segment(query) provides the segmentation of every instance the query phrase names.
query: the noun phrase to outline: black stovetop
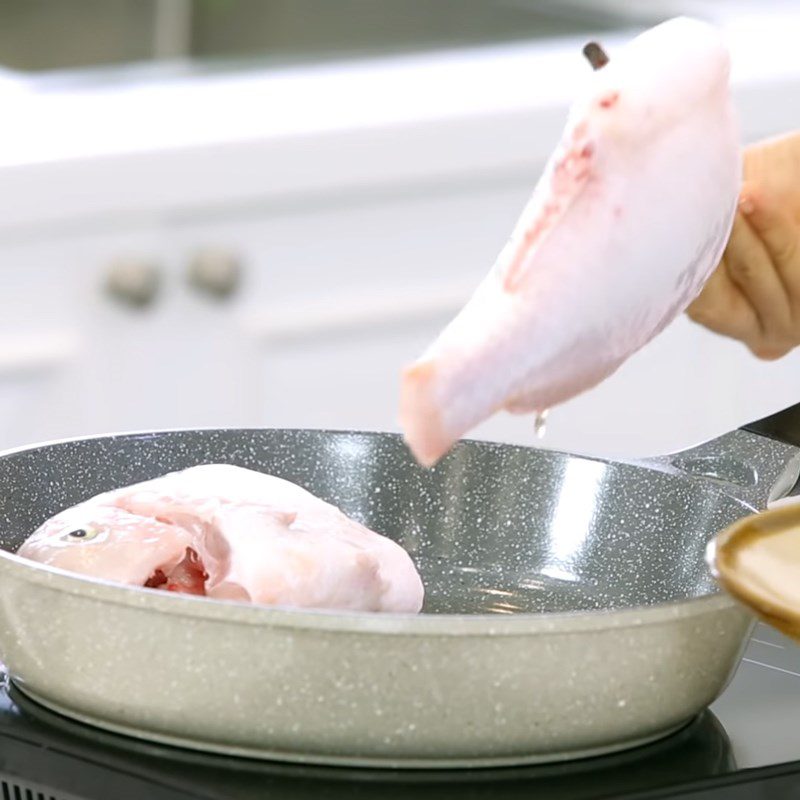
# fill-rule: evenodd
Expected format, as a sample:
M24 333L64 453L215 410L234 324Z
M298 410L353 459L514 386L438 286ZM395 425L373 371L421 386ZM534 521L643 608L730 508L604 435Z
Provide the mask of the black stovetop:
M359 800L363 798L435 800L534 800L632 800L636 798L680 798L684 800L743 800L751 798L800 799L800 648L763 625L758 625L735 678L720 700L682 731L655 744L611 756L548 766L467 771L406 772L294 766L223 757L160 746L107 733L68 720L35 704L10 686L0 691L0 800L185 800L189 798L248 800L255 797L282 800Z

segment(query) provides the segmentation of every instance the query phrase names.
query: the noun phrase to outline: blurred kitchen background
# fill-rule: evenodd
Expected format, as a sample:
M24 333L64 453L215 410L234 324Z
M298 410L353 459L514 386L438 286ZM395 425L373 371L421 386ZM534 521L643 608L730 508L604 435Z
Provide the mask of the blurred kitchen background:
M200 426L271 426L396 429L398 373L456 311L494 261L558 137L575 85L588 68L579 52L588 37L598 37L610 51L645 27L682 12L708 19L724 29L734 57L733 83L745 142L800 127L800 2L646 0L0 0L0 447L107 431ZM536 442L531 417L497 417L479 430L477 436L598 454L639 455L684 447L800 399L800 353L767 365L682 318L607 383L552 412L544 441Z

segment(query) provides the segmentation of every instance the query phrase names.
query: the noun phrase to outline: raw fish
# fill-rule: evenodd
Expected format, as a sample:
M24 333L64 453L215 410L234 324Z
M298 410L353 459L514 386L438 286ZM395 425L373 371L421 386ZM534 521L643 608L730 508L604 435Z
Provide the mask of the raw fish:
M213 464L194 467L96 496L51 518L22 545L18 555L67 570L136 585L268 605L364 611L418 612L423 600L423 585L408 552L391 540L372 531L295 484L270 475L224 464Z
M650 29L607 58L598 44L588 45L584 52L597 70L587 70L586 83L570 110L565 130L505 248L466 306L402 377L400 417L406 440L420 464L432 466L469 430L501 409L514 413L540 413L600 383L676 318L696 297L720 259L732 225L741 180L738 136L729 91L729 54L718 32L706 23L678 17Z

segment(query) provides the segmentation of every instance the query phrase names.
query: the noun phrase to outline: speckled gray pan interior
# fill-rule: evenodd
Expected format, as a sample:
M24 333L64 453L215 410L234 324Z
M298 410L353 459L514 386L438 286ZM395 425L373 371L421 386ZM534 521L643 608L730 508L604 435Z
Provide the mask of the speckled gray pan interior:
M614 464L539 450L464 441L432 472L417 468L400 439L388 434L266 430L209 430L129 435L72 441L11 452L0 458L0 652L17 686L45 705L96 725L164 742L249 756L314 762L415 767L513 764L570 758L628 747L659 737L683 725L719 694L733 673L752 619L715 588L702 556L711 535L762 504L777 482L794 480L797 449L739 431L684 454L639 464ZM293 480L408 549L420 569L428 596L421 616L312 612L238 605L89 580L32 564L12 554L26 536L51 514L101 491L203 462L231 462Z

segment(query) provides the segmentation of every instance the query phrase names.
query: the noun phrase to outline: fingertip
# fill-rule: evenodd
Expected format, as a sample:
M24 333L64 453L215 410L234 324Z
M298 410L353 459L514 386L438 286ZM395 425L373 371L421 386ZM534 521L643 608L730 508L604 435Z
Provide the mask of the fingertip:
M790 350L789 348L760 344L749 344L748 342L747 346L751 353L760 360L769 362L778 360L787 355Z

